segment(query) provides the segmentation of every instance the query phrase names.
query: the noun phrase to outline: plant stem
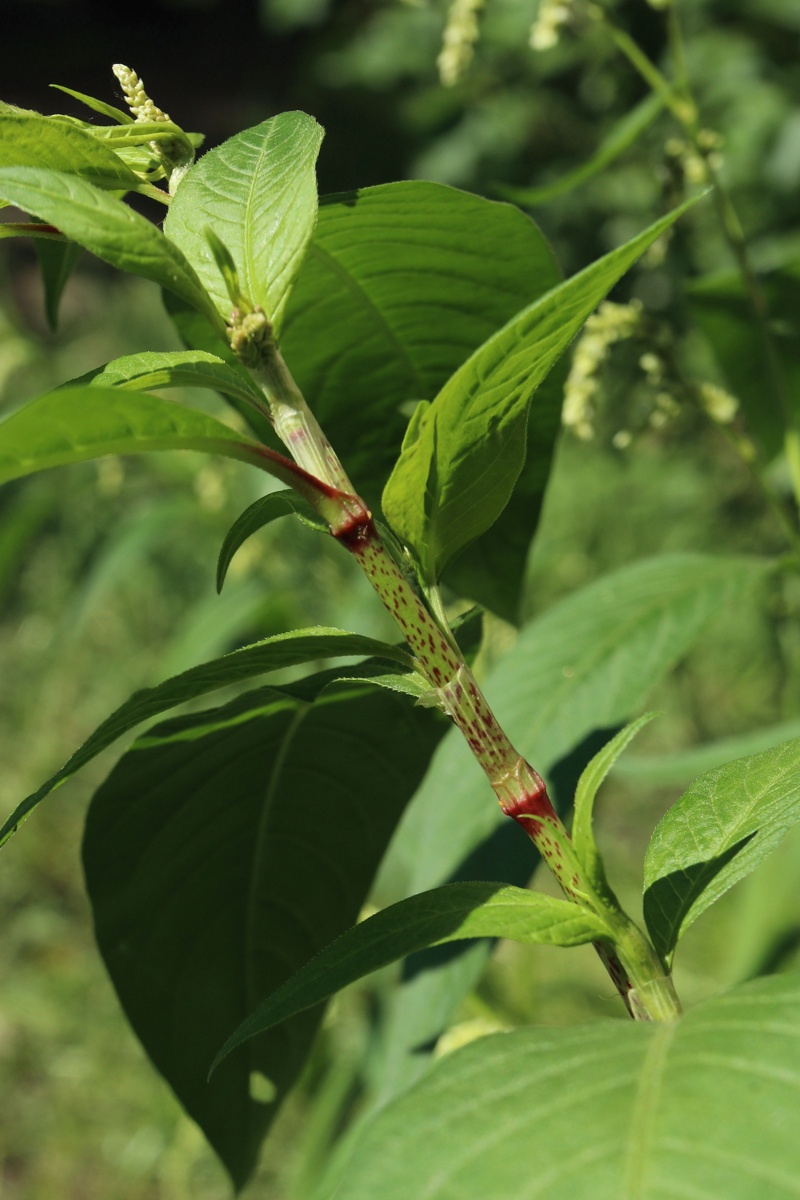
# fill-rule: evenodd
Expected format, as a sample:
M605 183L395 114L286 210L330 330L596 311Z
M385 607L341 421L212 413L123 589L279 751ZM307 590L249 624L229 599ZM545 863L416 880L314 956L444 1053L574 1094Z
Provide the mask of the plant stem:
M325 512L331 532L355 559L406 639L421 674L429 682L438 705L460 730L493 789L503 811L523 827L568 898L604 917L611 933L619 931L626 946L635 944L637 951L621 959L612 945L599 941L595 947L633 1019L671 1019L680 1012L674 992L649 943L623 913L589 887L568 832L552 806L543 779L516 750L495 717L452 636L436 588L431 599L440 619L429 610L387 549L364 502L357 496L347 475L296 384L276 346L269 337L257 362L247 364L269 402L271 423L299 466L318 478L330 492L328 503L339 501L340 509L332 516Z

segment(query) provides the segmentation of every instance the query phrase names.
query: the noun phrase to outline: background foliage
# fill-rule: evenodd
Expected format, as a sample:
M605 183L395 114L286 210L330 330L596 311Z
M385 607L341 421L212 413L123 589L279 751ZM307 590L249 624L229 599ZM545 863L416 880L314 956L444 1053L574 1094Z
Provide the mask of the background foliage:
M108 65L121 57L135 65L162 106L214 143L285 108L302 107L326 127L319 172L322 193L404 178L426 178L493 195L495 183L542 188L585 161L644 93L639 78L596 31L535 56L526 45L536 0L489 0L476 60L460 85L442 90L434 68L445 12L442 4L265 0L232 12L222 3L150 4L108 19L106 6L39 2L6 4L0 61L5 100L46 111L59 106L40 84L47 78L113 99ZM0 801L3 815L36 786L129 691L258 637L317 622L392 638L381 613L345 556L309 531L277 523L238 552L221 598L214 592L214 556L229 524L256 495L249 474L231 465L164 456L75 467L5 488L0 499L0 735L4 764ZM77 851L84 804L111 762L102 758L24 830L0 870L0 1104L0 1196L7 1200L68 1196L161 1200L225 1195L225 1182L210 1154L145 1061L121 1016L93 946ZM592 580L643 557L679 551L778 554L788 547L773 513L722 432L673 388L649 381L638 360L654 346L677 358L684 372L735 386L701 334L720 308L687 297L686 276L727 272L731 261L707 203L681 222L664 259L651 255L614 298L640 297L648 314L647 337L615 347L605 370L593 439L563 438L526 578L524 613L530 619ZM742 738L779 722L797 733L799 580L789 572L772 583L766 601L724 605L705 636L647 699L668 714L643 734L601 798L600 829L623 901L635 905L637 863L653 823L699 769L690 748L731 738L728 758L750 749ZM775 286L791 297L800 249L793 223L800 172L800 10L794 0L684 0L689 62L706 122L724 135L725 170L760 265L775 269ZM123 353L177 347L151 285L120 280L94 260L83 259L65 294L59 332L46 328L33 251L9 242L0 315L1 410ZM283 1114L252 1196L286 1200L310 1198L323 1153L374 1085L357 1064L397 970L391 969L336 1001L301 1090ZM687 1003L733 981L796 963L800 842L795 834L772 861L690 932L676 976ZM568 275L642 228L679 192L681 171L670 118L662 114L613 166L534 212ZM451 1042L473 1021L485 1028L564 1023L609 1010L607 987L588 949L569 953L503 944L461 1012ZM646 4L631 0L615 12L656 60L664 53L663 22ZM489 658L512 648L514 629L495 621ZM22 53L36 38L37 80L21 75ZM798 331L787 308L786 354L798 353ZM770 467L777 488L789 489L780 457Z

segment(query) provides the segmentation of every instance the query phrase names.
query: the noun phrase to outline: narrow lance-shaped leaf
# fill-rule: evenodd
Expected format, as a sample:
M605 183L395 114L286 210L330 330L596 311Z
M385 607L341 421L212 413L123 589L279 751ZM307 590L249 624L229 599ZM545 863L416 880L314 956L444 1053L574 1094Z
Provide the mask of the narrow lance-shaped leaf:
M105 102L63 85L51 84L50 86L78 100L91 109L121 124L132 124L134 119L131 115Z
M191 669L150 688L137 691L101 724L60 770L21 803L0 829L0 846L8 839L34 807L54 789L74 774L121 736L140 723L208 692L240 682L254 676L296 665L334 657L371 656L394 662L407 669L413 664L405 648L332 628L315 627L273 636Z
M266 525L291 513L297 515L303 523L323 532L328 532L328 527L317 518L313 508L291 489L272 493L261 498L248 507L231 527L225 538L218 557L216 576L217 591L221 592L228 569L237 550L251 536Z
M211 1071L237 1046L262 1032L323 1001L352 982L388 964L424 948L468 938L505 938L523 943L574 946L611 936L603 920L574 903L499 883L465 881L412 896L359 923L330 944L264 1002L241 1025L220 1050Z
M602 859L597 848L593 832L593 814L595 798L598 790L616 761L641 729L658 714L650 711L625 727L595 755L581 775L575 794L572 835L576 851L589 879L601 893L608 891Z
M168 240L158 228L117 198L100 190L77 176L44 168L0 168L0 197L55 226L67 236L113 266L151 280L174 292L208 317L217 329L224 333L224 325L193 269L180 250Z
M524 461L527 412L532 395L599 302L642 253L694 202L689 201L619 248L531 304L477 350L449 380L419 422L414 440L408 438L383 494L383 509L396 533L414 553L428 579L433 580L455 554L492 525L507 503Z
M202 156L180 184L170 206L165 225L165 234L195 264L199 275L220 313L227 316L232 304L204 232L210 226L233 257L244 293L250 302L261 305L275 328L279 328L287 300L313 231L317 209L315 164L323 133L315 121L304 113L289 111L237 135Z
M127 753L94 797L87 819L83 858L98 943L124 1009L150 1057L221 1158L237 1187L243 1186L253 1168L264 1132L302 1069L320 1019L321 1009L304 1013L250 1044L207 1080L209 1063L228 1033L268 994L356 920L394 827L424 768L444 725L431 713L415 708L404 698L362 686L328 691L310 705L262 689L219 709L178 719L151 731ZM252 1089L253 1073L269 1080L270 1099L260 1101Z
M65 240L53 241L47 238L37 237L35 245L44 287L45 299L45 311L50 328L55 332L58 322L58 313L62 295L68 281L83 252L82 246Z
M677 942L689 926L732 886L752 871L778 844L789 829L800 820L800 737L769 750L728 763L700 777L666 813L654 832L645 857L644 916L655 947L666 961L670 959Z

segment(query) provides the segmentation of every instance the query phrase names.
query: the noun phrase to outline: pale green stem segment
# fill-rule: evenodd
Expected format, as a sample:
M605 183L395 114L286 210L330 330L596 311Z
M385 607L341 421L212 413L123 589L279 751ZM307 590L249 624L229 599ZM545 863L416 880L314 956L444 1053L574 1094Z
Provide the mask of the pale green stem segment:
M488 779L504 812L518 822L526 831L568 898L595 911L606 920L610 941L595 943L599 954L633 1018L644 1020L670 1020L681 1012L671 984L649 943L623 912L606 897L599 896L586 882L570 836L553 808L543 780L514 747L497 720L448 629L442 627L409 582L381 539L367 506L360 499L285 364L263 315L252 310L246 314L234 313L231 341L267 398L273 426L300 468L317 478L326 496L325 517L332 533L353 555L413 651L418 669L430 685L436 702L462 733ZM619 938L620 955L611 943Z

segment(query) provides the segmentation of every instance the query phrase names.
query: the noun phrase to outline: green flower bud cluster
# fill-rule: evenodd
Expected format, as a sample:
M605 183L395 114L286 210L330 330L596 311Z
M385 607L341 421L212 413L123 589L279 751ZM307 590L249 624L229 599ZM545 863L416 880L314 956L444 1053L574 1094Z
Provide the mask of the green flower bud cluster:
M153 102L148 95L140 78L132 69L122 64L114 64L111 69L121 85L126 103L135 119L140 122L168 122L172 119Z
M247 368L257 368L274 348L272 325L261 306L257 305L252 310L244 312L238 308L233 308L228 324L229 328L228 337L232 350Z

